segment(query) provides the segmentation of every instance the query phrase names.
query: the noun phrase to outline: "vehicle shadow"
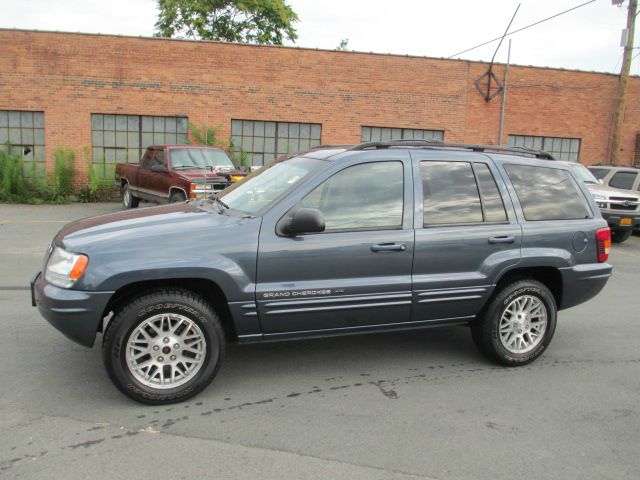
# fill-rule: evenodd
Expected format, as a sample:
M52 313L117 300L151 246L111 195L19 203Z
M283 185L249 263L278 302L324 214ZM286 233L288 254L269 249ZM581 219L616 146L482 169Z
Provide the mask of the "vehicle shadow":
M271 383L291 377L314 379L341 376L353 376L422 368L429 365L447 365L467 362L471 365L487 363L474 347L468 327L456 326L409 331L344 336L272 343L241 345L233 344L229 345L226 362L216 382L220 388L233 388L238 385L258 381L263 382L266 376Z

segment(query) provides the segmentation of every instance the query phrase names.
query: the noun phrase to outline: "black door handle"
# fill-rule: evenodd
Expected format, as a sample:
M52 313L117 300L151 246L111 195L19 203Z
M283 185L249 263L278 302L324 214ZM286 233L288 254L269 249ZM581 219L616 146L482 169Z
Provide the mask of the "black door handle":
M514 243L516 237L512 236L497 236L495 237L490 237L488 240L489 244L501 244Z
M370 247L372 252L388 252L405 251L407 247L405 243L384 243L380 244L374 244Z

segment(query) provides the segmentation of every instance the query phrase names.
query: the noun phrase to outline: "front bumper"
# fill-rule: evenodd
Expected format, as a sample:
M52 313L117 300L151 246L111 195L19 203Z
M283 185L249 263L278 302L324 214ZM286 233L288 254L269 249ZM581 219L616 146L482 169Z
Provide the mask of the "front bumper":
M70 339L86 347L92 347L107 305L114 292L91 292L59 288L47 282L39 271L31 283L31 289L32 305L37 307L41 315L54 327Z
M637 212L630 212L627 214L624 212L619 211L615 212L601 210L602 217L607 221L608 225L612 228L622 229L631 228L637 228L640 224L640 216L638 216ZM622 219L630 219L630 223L625 224L621 224Z

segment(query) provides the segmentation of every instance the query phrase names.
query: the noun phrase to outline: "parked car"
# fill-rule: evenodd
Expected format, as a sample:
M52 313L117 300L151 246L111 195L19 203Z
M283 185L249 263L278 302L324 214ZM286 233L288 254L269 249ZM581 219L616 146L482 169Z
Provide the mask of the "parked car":
M121 192L124 209L135 208L141 199L162 203L182 202L188 199L204 198L213 193L219 192L234 182L244 178L246 172L234 166L224 150L212 147L189 145L155 145L147 148L139 164L131 164L117 163L115 171L115 181Z
M596 165L588 167L592 174L605 185L613 187L622 190L627 190L633 192L636 196L640 196L640 169L633 167L625 167L606 165ZM640 232L640 223L633 229Z
M123 393L140 402L162 404L186 400L204 389L218 373L229 340L243 343L468 324L475 344L487 358L506 366L526 365L540 356L549 345L556 327L556 312L587 301L603 289L613 269L607 262L611 233L587 189L567 165L547 161L548 155L520 148L434 144L427 141L391 142L319 148L275 161L209 199L95 217L66 225L53 239L44 259L45 269L32 281L32 302L53 326L81 345L92 347L98 332L103 332L102 355L109 377Z
M602 215L611 229L613 243L621 243L626 241L640 224L640 195L634 195L627 191L605 185L592 174L592 172L583 165L571 162L563 162L570 166L578 178L584 182L596 201Z

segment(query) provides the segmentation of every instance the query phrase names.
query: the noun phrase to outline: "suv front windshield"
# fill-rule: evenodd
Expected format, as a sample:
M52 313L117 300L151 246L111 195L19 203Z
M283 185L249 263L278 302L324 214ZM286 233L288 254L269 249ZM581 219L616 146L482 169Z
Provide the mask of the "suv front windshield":
M585 183L596 184L601 184L588 169L584 166L580 164L571 164L570 166L573 171L578 177L581 181Z
M298 183L312 173L326 165L326 161L304 157L294 157L281 160L277 160L258 170L253 172L244 179L236 183L224 190L218 195L229 208L251 215L255 214L289 191Z
M225 152L221 150L217 150L200 148L172 148L170 153L171 157L171 165L172 169L212 169L222 167L227 167L231 169L235 167Z

